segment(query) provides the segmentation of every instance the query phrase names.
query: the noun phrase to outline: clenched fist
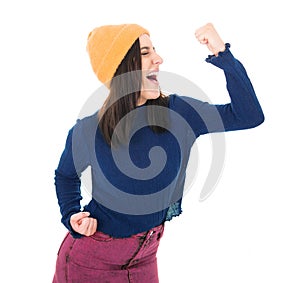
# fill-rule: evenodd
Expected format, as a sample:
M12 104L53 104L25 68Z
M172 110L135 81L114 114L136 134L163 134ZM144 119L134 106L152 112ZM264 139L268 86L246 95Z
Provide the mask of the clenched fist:
M89 217L90 213L88 212L78 212L80 213L73 214L70 219L70 223L74 231L76 231L76 232L86 236L90 236L94 234L96 232L97 228L97 221L95 218Z
M214 24L209 23L199 28L195 31L195 35L198 40L201 44L205 44L212 53L216 56L218 56L218 53L224 51L225 49L225 45L223 41L215 29L213 25Z

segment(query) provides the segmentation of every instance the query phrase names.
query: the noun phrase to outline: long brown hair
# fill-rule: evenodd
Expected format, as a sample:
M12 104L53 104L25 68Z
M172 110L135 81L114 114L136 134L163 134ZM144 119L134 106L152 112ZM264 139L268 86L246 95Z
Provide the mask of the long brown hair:
M142 81L140 45L138 38L129 50L117 69L110 83L110 92L107 98L99 112L99 126L106 141L111 146L113 133L117 137L116 141L119 143L127 142L130 134L131 126L132 126L129 119L126 120L126 115L137 107L137 103L139 99ZM165 111L159 111L159 107L151 107L147 112L148 124L155 133L160 133L166 130L168 123L168 118ZM168 107L168 97L160 93L160 96L156 99L151 99L147 100L146 105L150 105ZM115 134L114 132L117 125L123 117L125 120L125 126L120 128ZM165 127L157 126L159 125L165 125Z

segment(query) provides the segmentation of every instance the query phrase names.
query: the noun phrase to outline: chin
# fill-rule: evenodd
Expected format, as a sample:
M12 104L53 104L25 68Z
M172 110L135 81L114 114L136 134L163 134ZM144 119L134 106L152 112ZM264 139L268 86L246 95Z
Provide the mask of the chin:
M160 95L160 91L158 90L156 91L148 91L145 93L141 94L146 100L150 100L157 99Z

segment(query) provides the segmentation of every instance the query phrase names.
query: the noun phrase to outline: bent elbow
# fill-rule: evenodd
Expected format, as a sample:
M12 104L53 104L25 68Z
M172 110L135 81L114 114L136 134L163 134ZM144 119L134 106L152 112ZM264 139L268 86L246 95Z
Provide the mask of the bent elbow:
M254 128L260 125L265 121L265 117L262 111L256 115L251 121L248 125L248 128Z
M265 120L265 117L263 112L261 110L257 116L256 122L256 126L258 126L262 124Z

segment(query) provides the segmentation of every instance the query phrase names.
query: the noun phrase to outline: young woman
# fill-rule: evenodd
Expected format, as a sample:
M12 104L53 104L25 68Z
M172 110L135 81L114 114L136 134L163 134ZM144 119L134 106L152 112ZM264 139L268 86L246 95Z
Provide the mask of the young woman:
M212 24L208 24L198 29L195 34L200 43L206 45L211 52L206 61L224 70L227 86L231 102L223 105L214 105L185 96L175 95L165 95L161 93L157 76L163 60L155 51L147 30L137 24L126 24L97 27L89 34L87 48L93 69L99 80L109 88L109 94L101 109L95 114L77 121L70 131L58 166L55 172L56 191L62 217L62 222L69 230L59 250L53 282L110 282L114 283L132 282L153 283L158 282L158 276L156 254L164 228L164 223L181 214L181 205L186 169L192 145L199 136L208 133L238 130L256 127L263 122L264 116L251 83L243 66L230 52L230 45L223 42ZM81 210L80 175L87 167L91 167L92 185L92 200Z

